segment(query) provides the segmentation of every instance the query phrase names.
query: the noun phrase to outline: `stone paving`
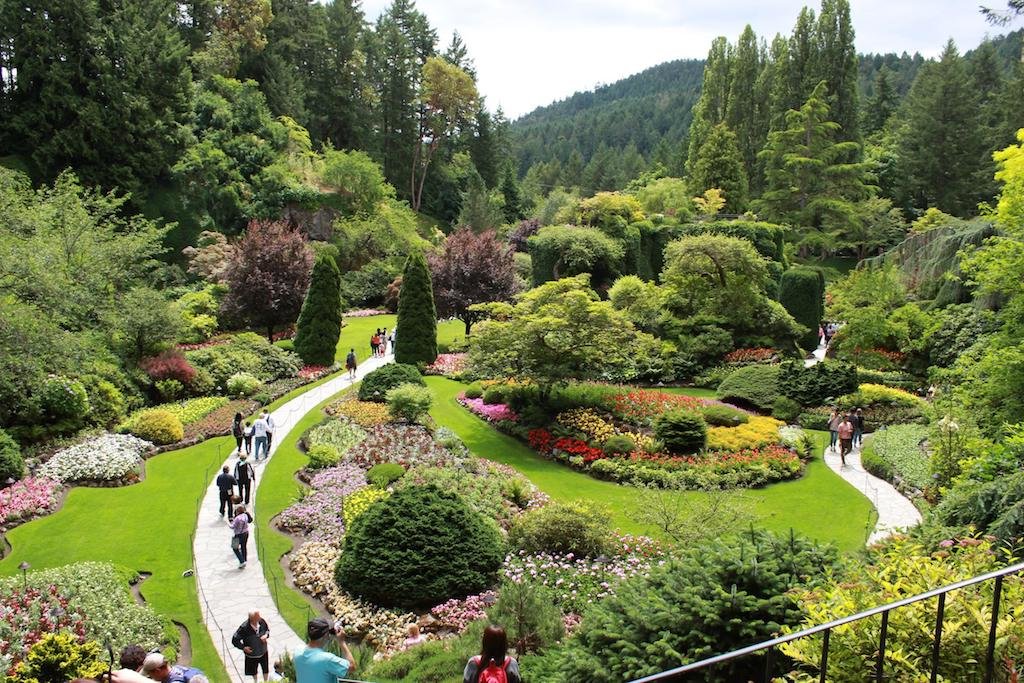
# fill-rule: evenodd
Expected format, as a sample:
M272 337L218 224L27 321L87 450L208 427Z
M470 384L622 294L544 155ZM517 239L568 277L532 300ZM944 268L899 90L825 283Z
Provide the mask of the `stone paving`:
M193 545L195 579L204 621L232 682L243 683L244 654L231 645L230 640L236 628L245 621L250 609L258 609L270 628L270 664L286 650L293 653L304 647L304 639L290 628L279 614L257 553L257 530L253 524L248 544L248 562L244 569L240 569L230 546L232 533L225 519L218 515L219 493L213 480L220 470L211 474L211 482L200 508ZM276 427L270 453L271 457L293 427L316 405L354 383L345 373L287 402L271 413ZM393 360L390 355L385 358L366 359L358 368L355 382L371 371ZM255 494L262 481L263 462L255 463L256 477L250 500L255 503ZM232 449L231 456L223 463L233 470L238 458ZM256 505L249 505L250 513Z

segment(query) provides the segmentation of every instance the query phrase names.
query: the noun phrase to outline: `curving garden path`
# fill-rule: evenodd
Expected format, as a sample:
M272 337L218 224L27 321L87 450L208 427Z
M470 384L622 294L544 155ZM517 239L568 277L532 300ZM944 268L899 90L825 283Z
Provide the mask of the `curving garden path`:
M305 646L304 639L293 631L279 614L257 553L256 524L252 525L247 566L241 570L230 547L231 535L230 526L218 515L219 493L215 483L211 481L199 511L193 544L194 570L199 600L204 622L233 683L243 683L244 654L231 645L230 640L237 626L245 621L250 610L257 609L268 624L271 633L269 641L271 662L286 650L293 653ZM363 378L367 373L393 360L393 356L365 359L358 368L355 380L349 380L347 371L283 404L271 413L275 424L275 436L270 453L271 457L294 426L317 405ZM255 502L257 489L262 480L263 462L256 464L256 480L253 486L251 501ZM223 464L233 469L238 458L233 454Z

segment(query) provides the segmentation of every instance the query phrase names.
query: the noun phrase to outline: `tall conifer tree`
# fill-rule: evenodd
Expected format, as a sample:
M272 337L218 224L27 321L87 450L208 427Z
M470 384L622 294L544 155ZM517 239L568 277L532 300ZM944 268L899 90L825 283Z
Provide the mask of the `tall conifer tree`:
M725 37L717 37L710 48L704 72L701 95L693 111L693 120L690 128L687 159L687 169L691 168L696 163L697 157L712 127L725 120L728 105L731 51L731 47Z
M295 350L307 365L329 366L334 363L337 345L340 334L342 319L342 305L340 291L341 282L339 270L333 258L325 253L317 256L313 267L310 284L298 319L294 344Z
M748 24L739 38L731 59L729 89L725 122L736 135L744 166L746 176L750 177L756 167L756 155L763 147L767 134L767 128L761 121L761 112L756 102L758 77L762 69L761 58L756 35Z
M748 198L748 180L736 134L723 122L713 128L699 153L689 178L691 194L701 195L708 189L717 188L723 191L726 202L724 209L726 213L741 213L746 210Z
M427 262L423 254L417 251L409 255L403 273L402 286L400 290L396 331L395 362L415 365L419 363L430 364L437 358L437 317L430 274Z
M817 65L817 78L827 82L827 98L830 108L830 118L840 125L837 139L859 141L859 110L857 86L858 76L858 58L854 43L855 33L851 22L849 0L822 0L821 13L818 20L816 33L818 46Z

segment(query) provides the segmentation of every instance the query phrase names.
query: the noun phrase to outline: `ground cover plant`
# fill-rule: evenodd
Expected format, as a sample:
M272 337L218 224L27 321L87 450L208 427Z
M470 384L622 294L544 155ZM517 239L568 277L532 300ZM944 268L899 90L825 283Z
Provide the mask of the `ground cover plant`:
M142 456L153 447L151 443L130 435L105 434L59 451L51 456L39 469L40 476L64 483L88 484L127 483L138 479L142 463Z
M866 442L862 452L862 462L866 470L882 478L895 483L899 488L907 493L922 492L933 483L929 453L927 449L927 440L930 431L928 427L920 425L895 425L873 433Z

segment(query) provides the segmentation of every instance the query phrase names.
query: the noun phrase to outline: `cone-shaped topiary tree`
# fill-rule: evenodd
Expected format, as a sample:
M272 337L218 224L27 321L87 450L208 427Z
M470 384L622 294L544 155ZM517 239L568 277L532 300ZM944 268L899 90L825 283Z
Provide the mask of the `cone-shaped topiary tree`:
M333 258L327 255L318 255L312 273L310 286L305 298L298 321L294 349L307 365L331 366L334 362L337 344L340 334L342 318L342 308L340 290L340 272Z
M395 346L395 360L399 363L415 364L420 363L431 364L437 359L437 318L429 269L424 255L420 252L414 252L409 257L405 265L399 299Z

